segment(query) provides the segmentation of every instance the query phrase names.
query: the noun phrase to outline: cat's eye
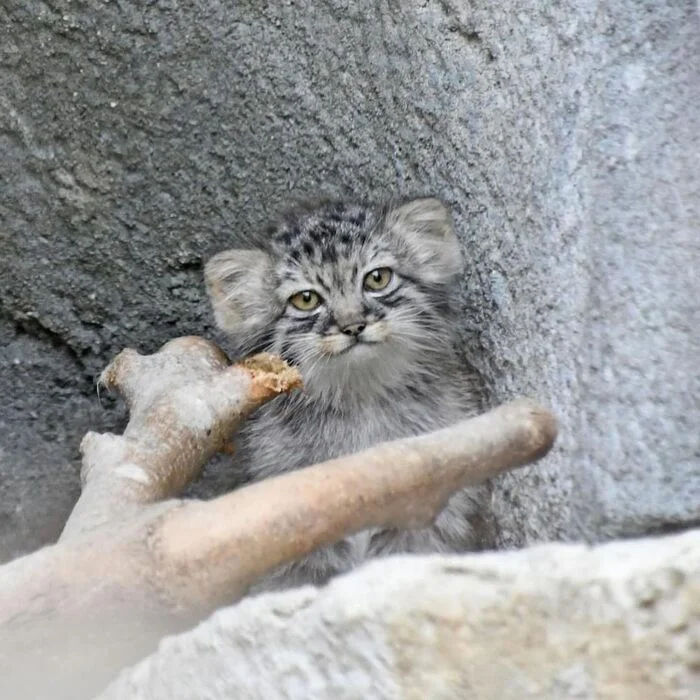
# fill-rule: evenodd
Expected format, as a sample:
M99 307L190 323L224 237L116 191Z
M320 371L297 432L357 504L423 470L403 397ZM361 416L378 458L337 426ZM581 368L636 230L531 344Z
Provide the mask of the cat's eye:
M387 267L382 267L371 271L365 276L363 285L366 290L373 291L380 291L386 288L392 280L393 274L392 270Z
M289 302L292 306L301 311L307 312L315 310L321 303L321 298L314 290L304 290L290 297Z

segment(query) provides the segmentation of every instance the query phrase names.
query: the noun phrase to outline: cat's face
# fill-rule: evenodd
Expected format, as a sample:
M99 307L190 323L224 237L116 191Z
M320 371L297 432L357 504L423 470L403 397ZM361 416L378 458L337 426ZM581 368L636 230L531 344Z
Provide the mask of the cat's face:
M436 199L420 199L377 208L335 203L291 212L272 232L265 250L229 250L214 257L206 266L206 280L219 325L230 333L246 351L268 349L300 367L308 393L336 401L348 396L387 390L424 363L450 340L448 302L451 284L461 267L461 256L447 209Z

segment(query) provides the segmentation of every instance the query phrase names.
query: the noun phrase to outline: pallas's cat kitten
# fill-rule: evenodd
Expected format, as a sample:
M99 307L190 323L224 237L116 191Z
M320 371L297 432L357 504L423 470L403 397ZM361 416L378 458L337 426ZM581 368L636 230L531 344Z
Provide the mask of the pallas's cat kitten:
M455 351L454 284L462 269L462 258L448 209L436 198L394 201L378 206L333 201L288 211L257 249L230 249L215 256L206 264L205 275L217 322L233 339L240 355L267 349L299 367L306 390L277 398L259 409L237 435L236 469L241 469L247 480L258 480L360 450L386 440L415 435L444 427L478 411L477 383ZM485 487L456 493L432 527L417 531L364 532L279 570L263 584L263 589L322 582L372 556L397 552L445 552L478 549L484 545L484 502L487 496Z

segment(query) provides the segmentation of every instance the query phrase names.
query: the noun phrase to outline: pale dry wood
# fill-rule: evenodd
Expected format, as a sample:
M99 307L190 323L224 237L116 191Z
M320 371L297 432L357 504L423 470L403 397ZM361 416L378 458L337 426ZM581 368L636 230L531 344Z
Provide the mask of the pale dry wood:
M100 377L100 386L116 390L123 395L129 408L130 420L122 436L88 433L81 442L83 491L64 529L62 539L136 512L140 506L177 496L198 477L204 465L216 452L225 449L238 423L262 403L281 393L301 386L301 379L296 371L270 356L258 356L231 368L226 355L215 345L196 336L171 341L156 354L145 356L128 349L119 354Z
M191 337L173 340L154 355L144 356L127 349L103 373L102 384L121 392L129 406L130 420L123 436L87 434L83 442L83 492L58 543L0 568L0 673L35 698L45 678L55 698L62 681L69 690L65 697L79 697L78 681L92 692L123 666L145 655L164 633L190 625L218 605L239 599L253 582L275 567L367 527L414 527L427 525L456 490L544 456L552 444L557 430L551 414L531 401L519 400L432 434L375 446L361 453L319 464L247 487L208 502L174 499L198 476L204 464L218 450L226 449L234 428L259 405L282 392L300 388L300 376L280 360L266 355L229 368L225 354L206 340ZM43 678L30 671L35 663L47 664Z
M319 547L336 542L348 534L369 528L424 528L438 515L451 495L460 488L478 484L506 470L532 462L548 452L557 431L552 415L531 400L521 399L506 404L487 413L422 436L393 441L357 453L260 482L207 503L193 504L172 514L160 529L158 545L164 561L177 563L178 570L189 572L181 581L187 585L178 595L195 602L204 590L212 600L227 596L232 579L238 578L243 589L280 563L295 560ZM253 558L241 555L255 551ZM205 541L201 532L209 533Z

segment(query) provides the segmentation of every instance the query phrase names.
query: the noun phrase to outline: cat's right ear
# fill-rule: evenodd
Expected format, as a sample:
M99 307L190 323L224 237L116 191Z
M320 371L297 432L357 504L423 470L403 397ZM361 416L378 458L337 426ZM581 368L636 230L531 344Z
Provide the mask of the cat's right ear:
M216 321L220 328L233 336L245 334L270 322L274 319L277 303L274 284L274 272L272 260L265 252L257 250L231 249L217 254L206 263L204 270L205 283L212 305Z
M453 278L462 271L462 255L449 210L443 202L433 196L408 200L386 212L384 224L386 228L404 248L414 263L422 279L432 282L444 282Z

